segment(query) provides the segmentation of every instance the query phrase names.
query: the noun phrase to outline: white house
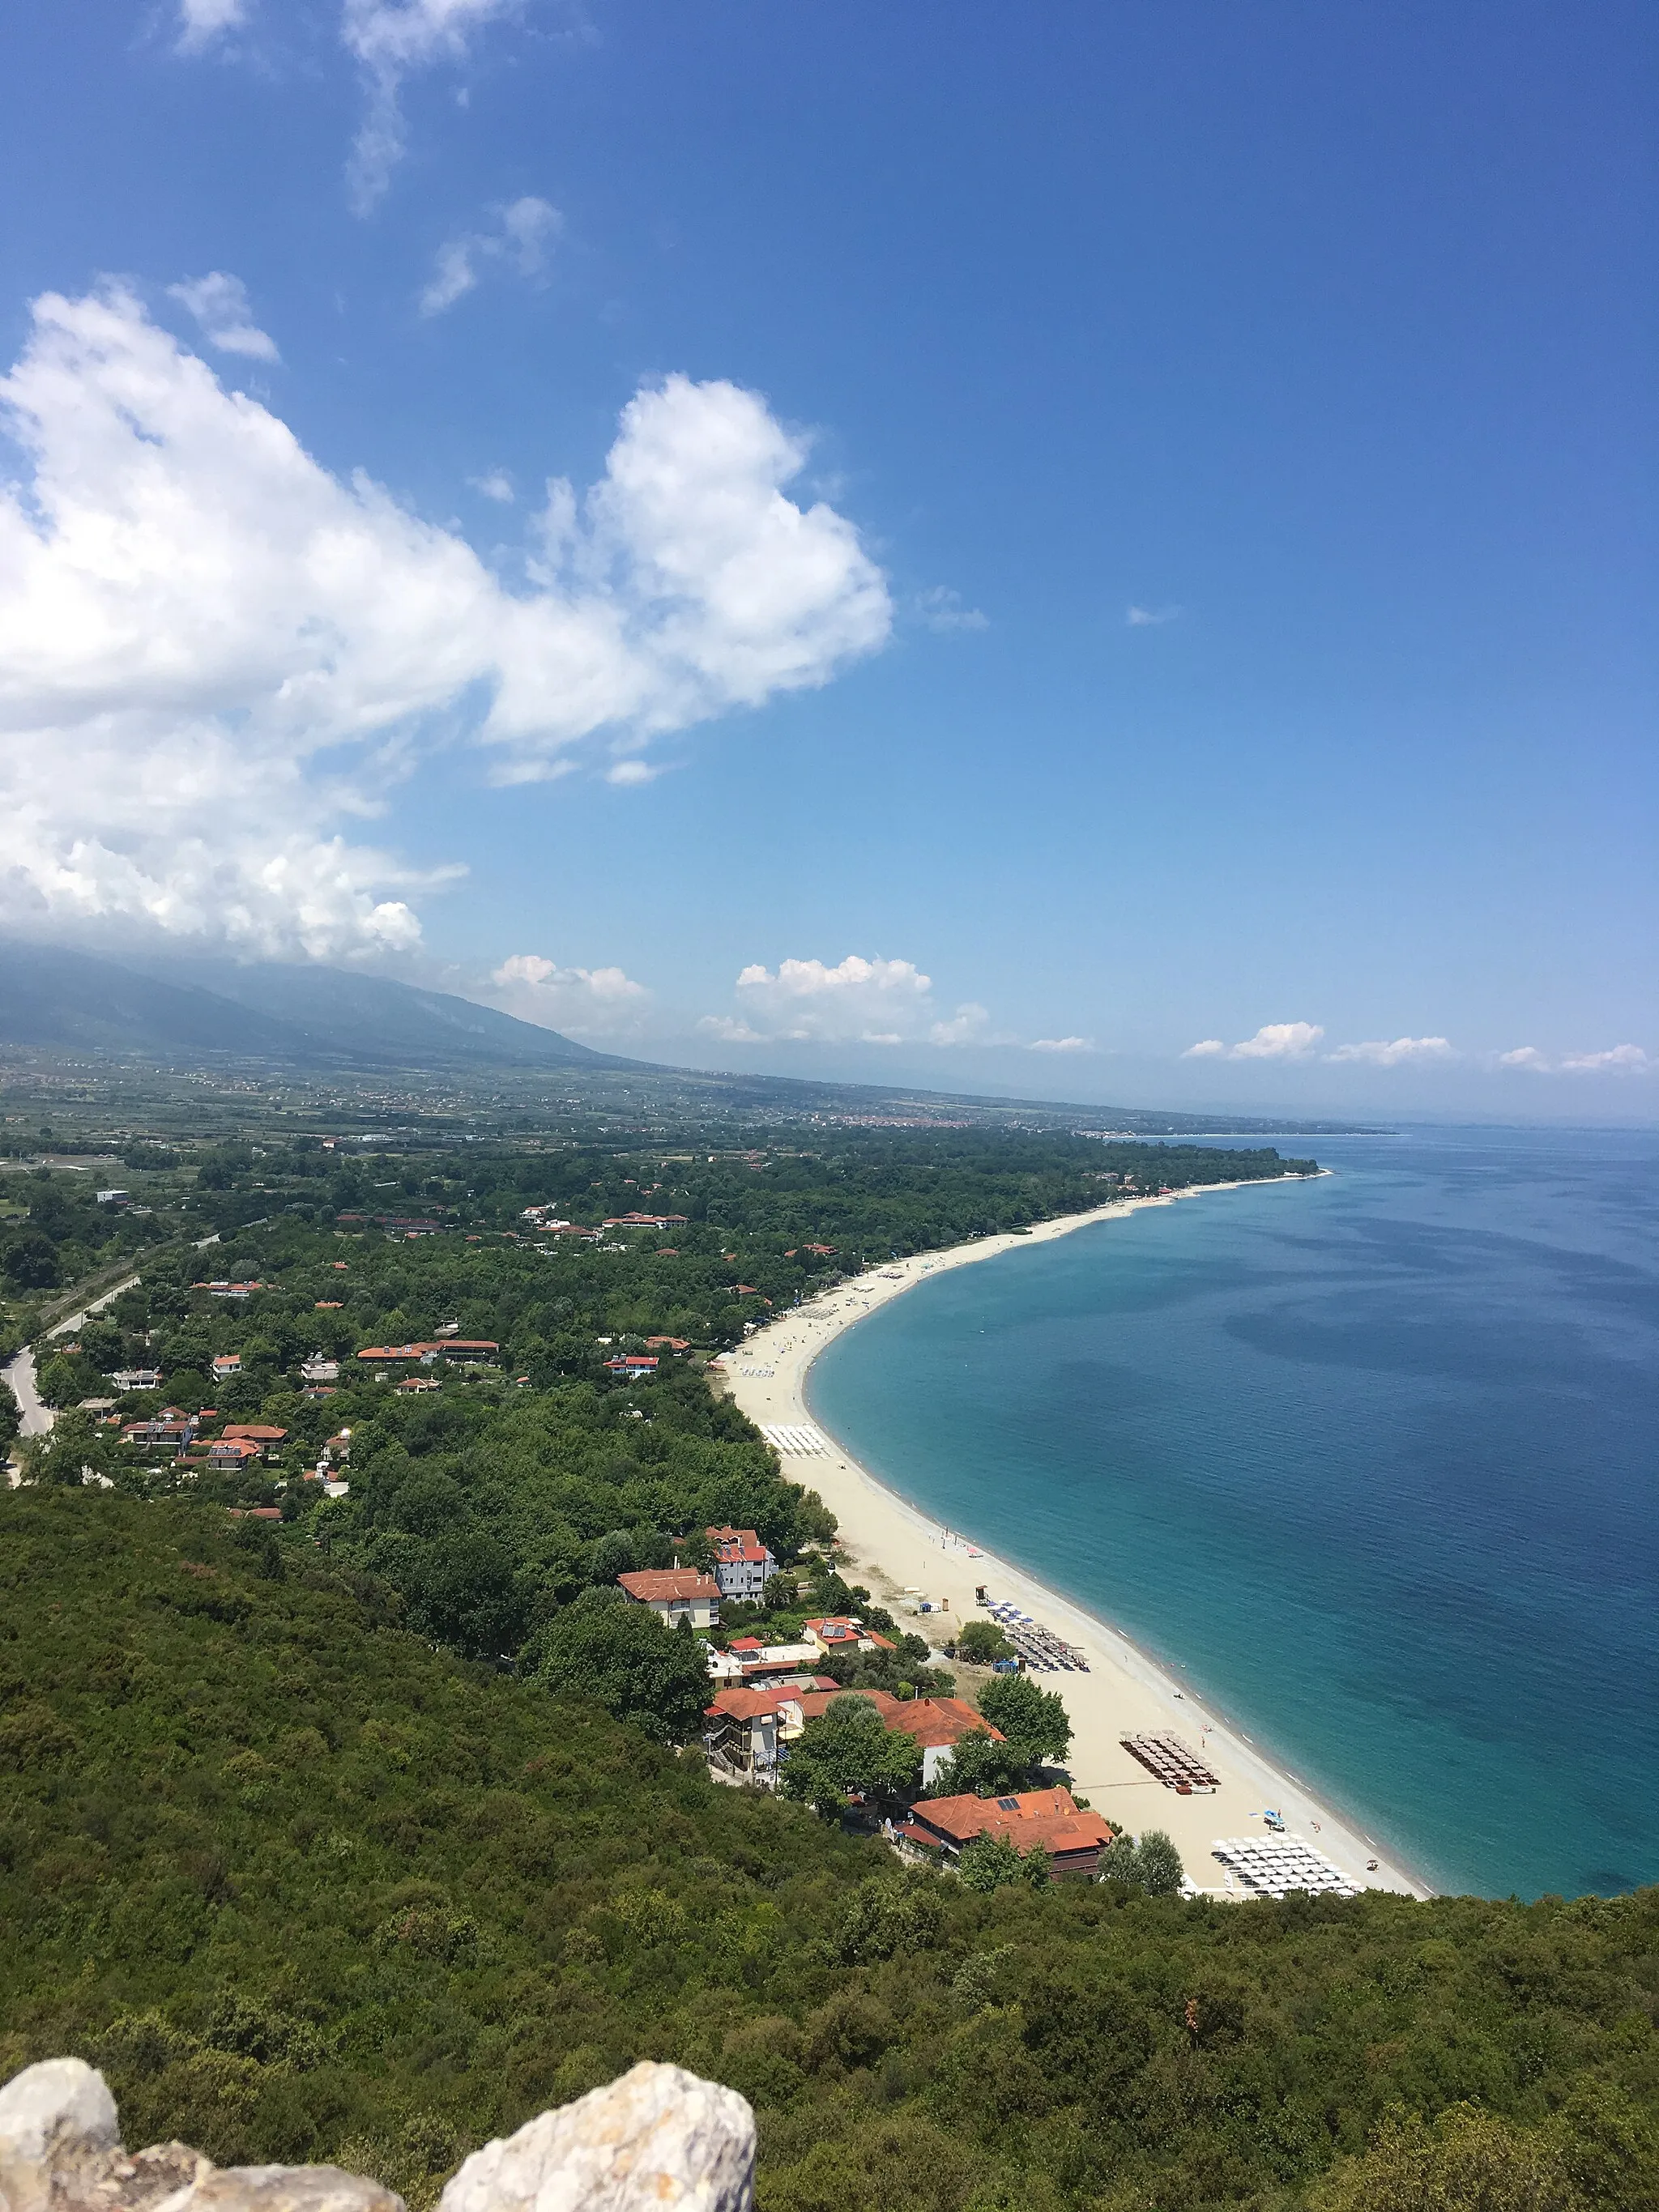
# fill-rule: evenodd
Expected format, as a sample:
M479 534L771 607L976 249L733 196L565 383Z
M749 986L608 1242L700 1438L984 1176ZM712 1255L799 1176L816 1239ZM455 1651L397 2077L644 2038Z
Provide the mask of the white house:
M714 1572L722 1597L733 1602L759 1599L769 1577L776 1571L776 1560L753 1530L726 1527L708 1528L706 1533L715 1556Z
M641 1570L618 1576L617 1582L631 1601L648 1606L667 1624L674 1626L687 1619L694 1629L718 1626L720 1590L715 1580L695 1570Z

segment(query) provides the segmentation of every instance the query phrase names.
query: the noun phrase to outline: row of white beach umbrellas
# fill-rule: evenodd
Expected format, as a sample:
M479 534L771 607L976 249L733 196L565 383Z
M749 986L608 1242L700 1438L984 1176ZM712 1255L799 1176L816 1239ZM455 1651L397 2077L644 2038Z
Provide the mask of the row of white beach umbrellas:
M1358 1895L1357 1887L1338 1867L1301 1838L1291 1837L1280 1841L1249 1838L1227 1838L1213 1845L1212 1856L1255 1888L1279 1899L1293 1890L1329 1893L1347 1896Z

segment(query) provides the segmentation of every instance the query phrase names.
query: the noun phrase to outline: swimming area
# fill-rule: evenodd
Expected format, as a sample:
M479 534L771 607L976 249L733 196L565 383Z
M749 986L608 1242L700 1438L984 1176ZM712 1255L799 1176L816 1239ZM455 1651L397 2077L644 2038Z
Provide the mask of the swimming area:
M1659 1876L1659 1132L1414 1127L1395 1136L1280 1143L1336 1170L1316 1182L1224 1192L1140 1212L932 1279L833 1340L810 1372L812 1410L871 1470L912 1503L1019 1564L1125 1632L1441 1888L1501 1893L1614 1892Z

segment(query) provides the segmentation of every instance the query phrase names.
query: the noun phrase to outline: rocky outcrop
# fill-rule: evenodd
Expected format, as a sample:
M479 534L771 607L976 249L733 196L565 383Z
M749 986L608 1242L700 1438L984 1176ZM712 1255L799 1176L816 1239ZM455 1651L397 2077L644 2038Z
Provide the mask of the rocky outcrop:
M635 2212L635 2207L684 2207L687 2212L747 2212L752 2200L756 2141L752 2112L738 2094L670 2065L644 2062L615 2081L566 2106L544 2112L504 2141L494 2141L466 2160L443 2191L440 2212Z
M492 2142L465 2161L445 2189L440 2212L751 2212L756 2142L752 2111L738 2094L672 2066L647 2062L571 2105L542 2113L507 2139ZM218 2168L202 2154L176 2142L129 2154L119 2144L117 2108L101 2075L78 2059L63 2058L30 2067L0 2090L0 2212L405 2212L402 2199L377 2182L329 2166Z

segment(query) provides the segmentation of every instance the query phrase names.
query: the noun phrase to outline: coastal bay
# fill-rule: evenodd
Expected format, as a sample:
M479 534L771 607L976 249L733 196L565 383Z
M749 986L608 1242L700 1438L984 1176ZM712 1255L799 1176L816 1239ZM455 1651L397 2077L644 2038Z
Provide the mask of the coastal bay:
M1085 1231L1107 1234L1138 1213L1246 1188L1263 1202L1286 1196L1304 1177L1264 1184L1207 1186L1176 1195L1117 1202L1090 1212L1048 1221L1024 1234L990 1237L876 1267L760 1329L723 1364L732 1398L763 1429L821 1435L826 1449L784 1456L787 1472L816 1489L838 1516L848 1574L864 1581L883 1604L899 1608L910 1591L926 1597L935 1611L907 1623L937 1639L984 1613L975 1597L979 1586L1044 1623L1085 1656L1088 1671L1044 1673L1039 1679L1063 1697L1075 1732L1070 1765L1075 1790L1115 1826L1135 1832L1158 1827L1173 1836L1194 1885L1223 1896L1238 1893L1211 1851L1218 1838L1267 1832L1261 1814L1270 1808L1357 1885L1430 1895L1428 1883L1268 1756L1214 1706L1109 1623L1015 1564L908 1502L823 1428L807 1399L807 1375L828 1345L902 1296L951 1272ZM1122 1746L1122 1735L1174 1732L1198 1751L1218 1778L1215 1795L1180 1796L1155 1780Z
M864 1299L842 1293L809 1381L786 1354L773 1380L847 1450L786 1465L832 1502L863 1559L933 1595L951 1560L921 1524L947 1524L1026 1572L1027 1589L972 1560L954 1587L971 1604L976 1580L1063 1629L1060 1602L1125 1632L1134 1657L1172 1681L1162 1714L1190 1712L1195 1699L1384 1847L1375 1856L1437 1888L1530 1895L1628 1889L1659 1873L1659 1830L1648 1784L1659 1762L1659 1686L1651 1627L1659 1523L1650 1449L1656 1406L1659 1148L1648 1133L1439 1129L1321 1143L1330 1176L1140 1208L908 1263L908 1295L863 1328ZM1255 1786L1206 1799L1199 1879L1211 1878L1210 1841L1261 1826L1237 1817L1280 1803ZM1015 1255L958 1276L952 1267L996 1250ZM1098 1698L1095 1673L1071 1685L1066 1695ZM902 1287L877 1271L867 1281L888 1302ZM874 1484L906 1504L876 1516ZM1103 1725L1105 1751L1118 1759L1115 1711ZM761 1419L764 1384L738 1381Z

